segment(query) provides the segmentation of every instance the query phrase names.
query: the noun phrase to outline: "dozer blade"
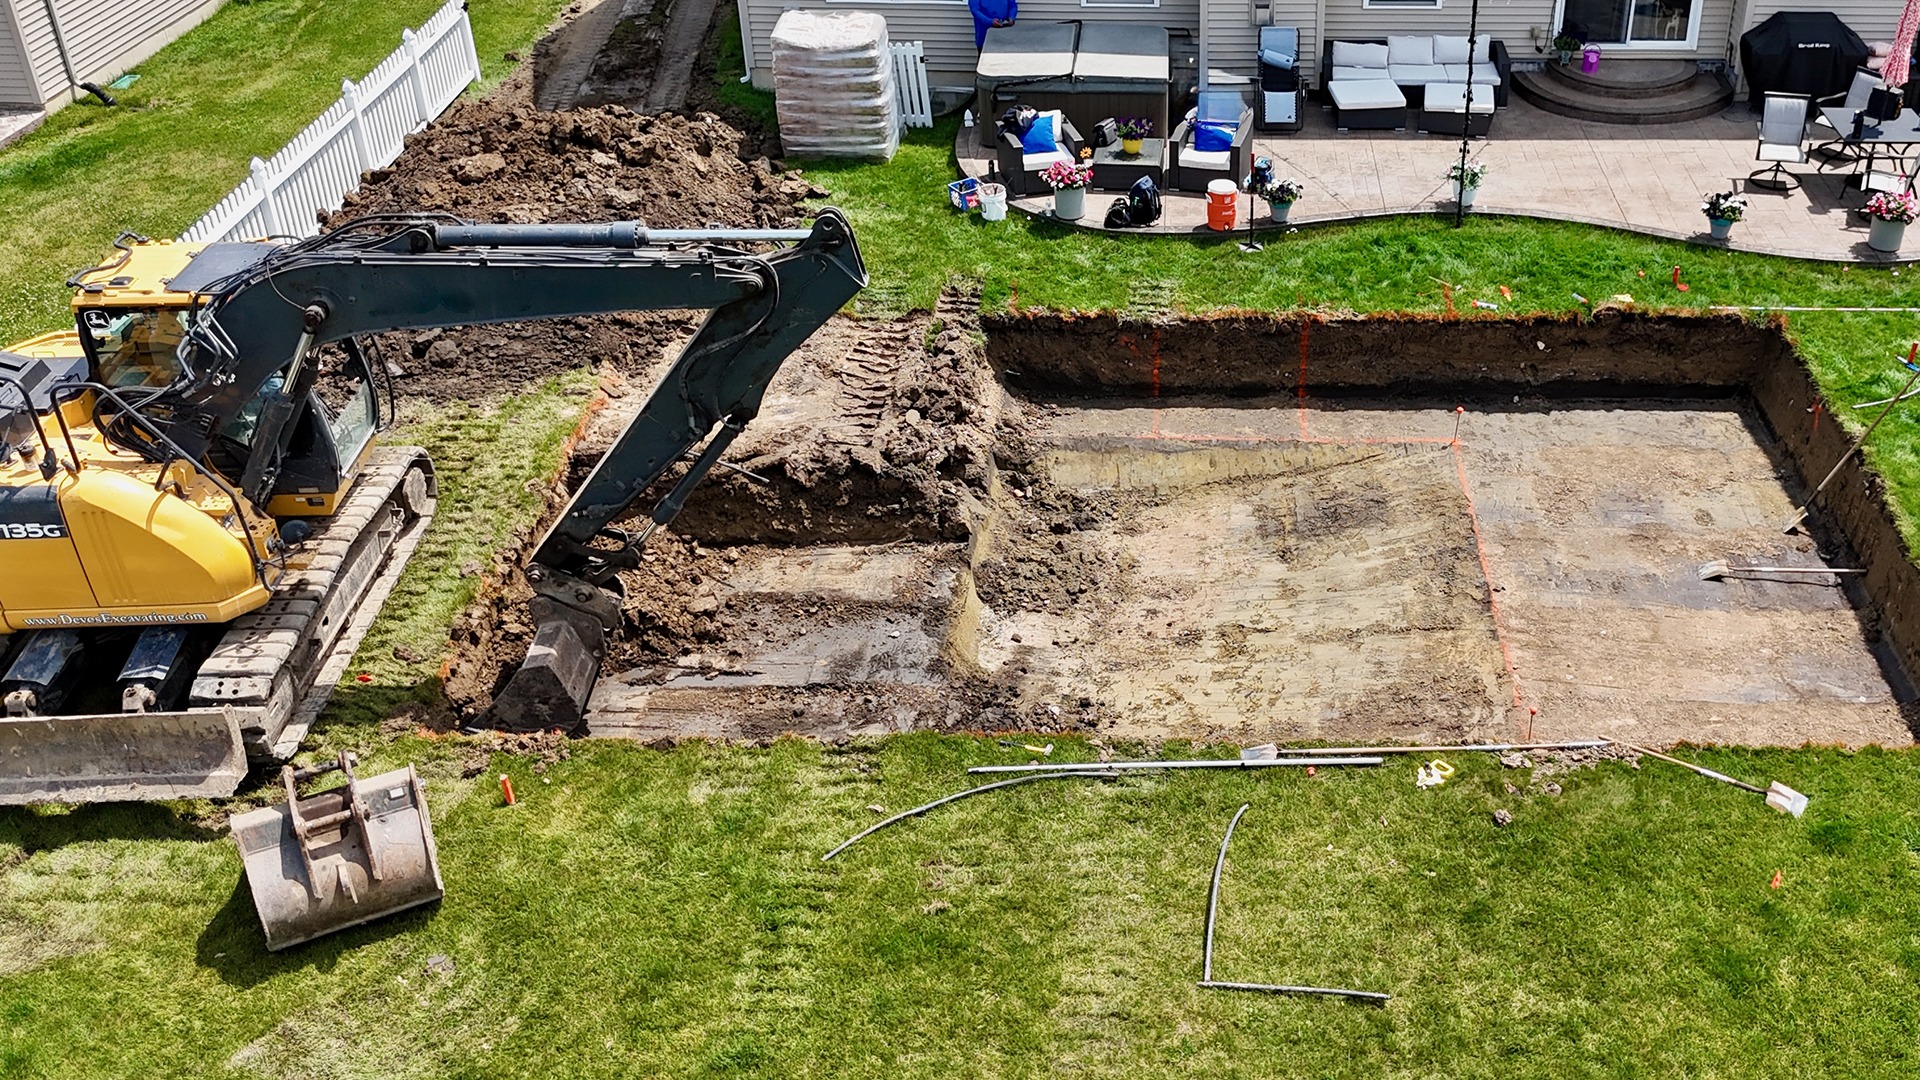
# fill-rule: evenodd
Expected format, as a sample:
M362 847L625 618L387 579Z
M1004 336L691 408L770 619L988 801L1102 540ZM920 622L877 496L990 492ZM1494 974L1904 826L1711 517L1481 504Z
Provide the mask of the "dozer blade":
M245 777L248 765L239 719L230 707L159 713L125 713L0 719L0 806L46 802L83 803L230 796Z
M236 814L230 823L269 950L276 951L403 910L433 902L445 895L422 782L411 766L362 780L353 774L354 756L343 753L337 764L307 770L283 769L282 779L289 796L287 803ZM296 783L336 770L346 773L346 785L303 797L297 793Z

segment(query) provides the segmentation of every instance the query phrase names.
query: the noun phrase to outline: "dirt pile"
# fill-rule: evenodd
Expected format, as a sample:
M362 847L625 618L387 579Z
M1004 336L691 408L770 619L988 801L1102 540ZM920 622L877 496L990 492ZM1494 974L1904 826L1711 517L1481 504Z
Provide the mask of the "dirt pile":
M328 222L336 226L370 214L443 212L492 223L589 222L638 219L661 229L705 226L788 228L805 225L802 201L818 191L798 174L779 169L763 157L741 158L744 135L712 114L639 116L618 105L545 114L533 108L523 78L480 100L458 102L426 130L407 138L406 150L392 166L371 172L364 184ZM401 394L436 401L468 399L517 389L579 367L609 364L630 372L659 358L661 344L685 334L698 319L697 312L630 312L598 316L385 335L382 343Z

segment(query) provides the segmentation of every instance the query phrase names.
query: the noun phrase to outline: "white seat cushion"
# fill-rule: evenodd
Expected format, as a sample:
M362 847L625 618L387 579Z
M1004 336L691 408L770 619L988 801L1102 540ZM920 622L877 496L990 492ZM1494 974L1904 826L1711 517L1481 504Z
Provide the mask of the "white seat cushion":
M1430 112L1445 112L1460 113L1465 111L1466 85L1457 83L1430 83L1425 86L1423 109ZM1494 113L1495 107L1493 87L1475 83L1472 110L1474 114Z
M1023 154L1022 161L1022 170L1028 172L1037 172L1045 169L1057 161L1071 163L1072 157L1062 149L1047 153L1030 154Z
M1294 123L1298 118L1297 110L1298 96L1295 92L1270 92L1263 92L1263 101L1264 119L1270 123Z
M1232 169L1231 151L1199 151L1184 147L1179 154L1179 164L1182 169L1202 169L1216 171L1226 171Z
M1391 80L1373 79L1329 83L1328 90L1336 105L1345 109L1366 109L1405 108L1406 100L1399 87Z
M1389 65L1387 45L1334 41L1332 48L1331 64L1337 69L1343 67L1366 68L1383 70Z
M1335 66L1332 70L1330 82L1346 81L1368 81L1389 78L1388 69Z
M1429 64L1395 64L1389 66L1388 77L1397 84L1404 86L1419 85L1450 82L1446 69L1443 65Z
M1809 159L1806 150L1799 144L1779 144L1759 143L1755 160L1769 162L1796 163L1804 163Z
M1433 63L1433 39L1430 35L1410 36L1397 36L1389 35L1387 41L1389 66L1410 65L1423 65Z
M1441 64L1447 82L1465 83L1470 80L1476 84L1497 85L1501 82L1497 65L1490 63L1469 64Z

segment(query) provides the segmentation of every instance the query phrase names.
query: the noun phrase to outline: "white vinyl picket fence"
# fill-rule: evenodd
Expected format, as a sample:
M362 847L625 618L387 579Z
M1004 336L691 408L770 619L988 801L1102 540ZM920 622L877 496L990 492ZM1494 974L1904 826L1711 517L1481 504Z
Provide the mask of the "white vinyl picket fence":
M902 127L932 127L933 113L922 41L890 43L889 47Z
M249 177L179 237L190 242L273 236L309 237L317 234L319 215L339 208L346 195L358 187L362 171L390 165L404 149L404 137L431 122L471 83L481 77L472 31L462 0L450 0L417 30L403 31L401 47L358 83L343 81L341 99L269 159L252 158Z

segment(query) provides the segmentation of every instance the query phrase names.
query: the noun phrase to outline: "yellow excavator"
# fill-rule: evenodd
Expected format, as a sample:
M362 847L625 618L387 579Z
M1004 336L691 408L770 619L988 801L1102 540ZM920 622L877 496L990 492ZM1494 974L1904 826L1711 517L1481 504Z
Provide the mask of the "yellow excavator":
M379 445L376 435L392 417L392 384L375 333L656 308L708 310L707 319L536 549L529 567L536 635L526 661L497 698L492 722L511 729L577 729L619 608L618 570L635 565L647 534L667 523L750 418L783 359L866 285L866 274L846 218L829 208L806 230L650 230L642 223L486 225L435 215L375 215L305 241L190 244L122 235L111 258L73 277L75 328L22 341L0 354L0 805L231 795L253 765L293 756L432 516L437 492L432 463L422 449ZM680 464L685 465L637 538L614 525Z

